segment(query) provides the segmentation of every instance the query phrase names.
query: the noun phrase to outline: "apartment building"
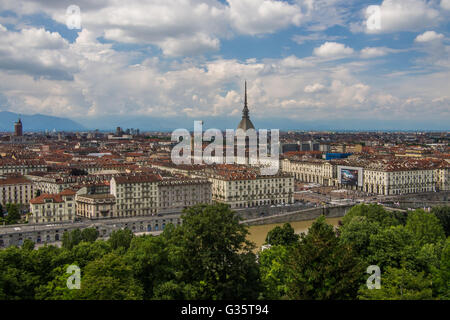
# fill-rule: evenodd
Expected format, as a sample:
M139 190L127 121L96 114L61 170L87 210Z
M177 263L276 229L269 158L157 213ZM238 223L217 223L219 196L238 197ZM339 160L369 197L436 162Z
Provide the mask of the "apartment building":
M116 199L114 195L110 194L87 194L83 195L76 195L76 215L90 219L99 219L112 218L116 217Z
M180 212L185 208L201 203L208 204L212 204L211 182L206 179L168 179L158 183L159 203L158 213Z
M450 164L446 163L447 164L442 164L439 168L435 169L434 175L436 183L436 190L439 191L449 191L450 189Z
M363 191L383 195L398 195L416 193L430 192L435 191L434 170L419 169L413 170L393 170L382 168L384 169L364 169L364 182Z
M149 215L157 213L159 201L158 198L158 182L162 181L162 177L160 175L150 174L144 175L125 175L113 177L110 182L110 194L114 195L116 199L116 217L129 217Z
M329 161L312 159L285 159L281 161L282 167L282 171L293 174L296 180L303 182L310 182L317 183L327 186L334 186L354 189L376 194L385 195L398 195L415 193L432 192L438 190L449 190L449 175L448 164L441 161L429 159L342 159ZM353 184L344 184L341 180L341 169L347 169L358 171L362 177L356 178Z
M84 184L98 184L111 179L112 174L87 175L83 176L71 176L66 173L52 174L37 172L33 172L25 176L34 182L35 190L38 190L42 193L57 194L68 188L73 188L76 186Z
M0 175L3 175L12 173L16 173L24 175L30 172L36 171L40 171L47 172L47 164L42 160L32 160L28 159L24 160L18 159L19 160L9 159L0 159Z
M260 175L258 169L245 166L223 165L218 165L205 171L206 175L212 184L212 200L218 202L229 204L231 208L245 208L263 205L278 204L285 204L294 202L293 194L294 190L294 177L285 173L280 173L276 175Z
M318 183L327 186L333 185L333 166L329 161L314 159L301 160L283 159L281 162L281 168L282 172L288 173L294 176L296 180L304 182L313 183Z
M4 205L7 203L13 203L17 204L28 205L29 201L34 197L34 189L33 182L20 175L12 176L0 177L0 204Z
M28 218L29 223L44 223L61 222L74 221L76 214L76 204L75 200L76 192L68 189L58 194L43 194L31 200L30 201L30 209L31 213Z

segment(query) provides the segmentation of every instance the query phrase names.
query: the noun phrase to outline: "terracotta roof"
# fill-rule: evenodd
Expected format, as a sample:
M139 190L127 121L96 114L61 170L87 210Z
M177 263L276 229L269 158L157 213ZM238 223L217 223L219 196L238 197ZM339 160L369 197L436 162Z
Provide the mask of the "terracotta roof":
M60 203L64 202L60 194L43 194L38 197L31 200L30 201L31 204L42 204L46 203L45 200L53 200L54 203Z
M5 185L22 184L29 184L33 183L29 180L23 177L9 177L5 179L0 179L0 185Z
M59 193L59 195L64 196L72 196L76 194L76 193L77 192L72 189L67 189L63 190L63 191Z
M142 183L151 182L158 182L162 180L162 177L159 175L151 174L147 174L145 175L127 175L114 177L115 180L117 184Z

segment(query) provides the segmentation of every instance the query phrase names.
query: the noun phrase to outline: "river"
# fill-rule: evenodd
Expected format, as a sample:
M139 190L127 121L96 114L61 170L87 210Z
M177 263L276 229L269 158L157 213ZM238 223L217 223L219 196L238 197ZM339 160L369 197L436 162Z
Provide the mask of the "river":
M267 233L275 227L277 226L281 226L285 223L277 223L273 224L261 225L250 226L249 231L250 233L247 238L251 241L255 243L259 250L264 243L266 238ZM304 232L307 232L308 229L312 224L315 220L306 220L302 221L289 222L294 229L297 234ZM334 226L338 226L338 221L343 219L341 216L336 218L326 218L326 222Z

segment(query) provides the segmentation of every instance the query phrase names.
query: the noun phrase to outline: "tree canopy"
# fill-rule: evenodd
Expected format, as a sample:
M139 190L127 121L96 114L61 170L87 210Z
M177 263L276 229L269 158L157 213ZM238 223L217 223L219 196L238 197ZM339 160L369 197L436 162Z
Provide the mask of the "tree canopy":
M195 206L185 210L182 217L184 223L179 226L168 224L160 235L135 236L129 229L118 230L112 233L108 240L101 239L96 228L77 229L64 233L61 247L46 245L36 248L32 240L26 239L21 247L13 246L0 250L0 299L10 300L23 299L90 299L143 300L148 299L357 299L450 299L450 238L445 238L445 219L438 215L448 212L444 207L430 213L420 210L395 215L376 205L358 205L351 209L337 229L328 223L322 215L312 224L307 233L298 237L290 224L277 227L269 232L266 238L271 247L261 250L248 240L248 226L241 223L239 215L224 204ZM381 270L381 289L368 289L366 282L369 276L366 268L376 265ZM80 268L81 289L68 289L67 282L71 277L68 266Z

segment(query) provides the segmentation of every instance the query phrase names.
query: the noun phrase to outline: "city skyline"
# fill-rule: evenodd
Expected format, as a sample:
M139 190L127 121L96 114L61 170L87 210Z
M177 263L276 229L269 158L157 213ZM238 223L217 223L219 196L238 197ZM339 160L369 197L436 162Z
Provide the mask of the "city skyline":
M41 114L72 119L89 129L109 130L118 126L160 130L169 130L190 125L195 120L203 120L208 127L233 128L241 116L244 97L243 81L248 80L248 106L256 127L309 130L448 130L450 103L448 18L450 14L450 4L448 0L436 1L408 0L365 2L335 0L326 4L321 1L265 1L253 0L237 1L191 0L181 4L176 1L130 2L125 8L113 1L105 1L94 5L86 1L47 3L43 1L23 1L22 5L7 1L0 3L0 80L0 110L26 115ZM73 4L80 7L81 29L68 29L66 9ZM369 5L378 6L381 25L373 30L369 24L371 17L366 11Z

